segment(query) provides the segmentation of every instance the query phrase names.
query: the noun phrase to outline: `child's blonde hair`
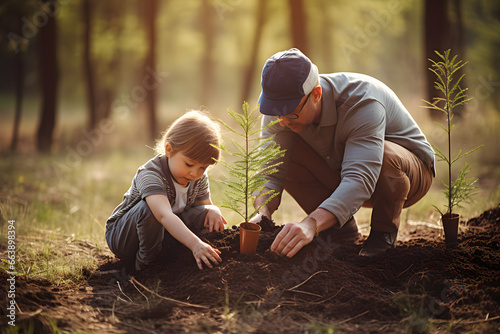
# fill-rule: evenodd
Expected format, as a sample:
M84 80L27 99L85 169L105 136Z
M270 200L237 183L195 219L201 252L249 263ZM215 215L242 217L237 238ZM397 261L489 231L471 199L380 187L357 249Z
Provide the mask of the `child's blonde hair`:
M220 150L212 145L219 147L221 138L219 125L213 121L205 114L200 111L192 110L186 113L171 124L169 128L163 134L161 140L158 141L155 147L156 153L165 153L166 144L169 143L173 149L172 153L182 152L187 157L201 164L215 164L220 156Z

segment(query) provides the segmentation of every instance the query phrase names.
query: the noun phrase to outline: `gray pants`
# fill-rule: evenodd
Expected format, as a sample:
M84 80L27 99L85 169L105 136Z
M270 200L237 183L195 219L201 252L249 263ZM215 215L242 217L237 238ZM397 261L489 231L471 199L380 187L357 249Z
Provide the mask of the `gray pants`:
M143 264L148 265L157 263L160 259L162 249L164 245L175 245L177 242L156 219L145 200L142 200L115 222L111 229L106 232L106 241L111 251L120 258L125 259L134 259ZM193 233L200 234L203 229L204 220L207 212L207 205L186 208L183 212L177 215Z

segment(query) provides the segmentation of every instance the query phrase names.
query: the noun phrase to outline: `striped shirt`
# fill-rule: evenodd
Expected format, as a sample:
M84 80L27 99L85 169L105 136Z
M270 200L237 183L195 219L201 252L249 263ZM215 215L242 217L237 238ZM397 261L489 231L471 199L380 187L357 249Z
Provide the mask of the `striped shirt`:
M150 195L159 194L167 196L172 207L175 204L176 196L175 188L168 164L168 158L163 154L159 154L140 167L139 167L133 179L130 187L123 197L122 201L114 210L106 223L106 230L110 230L116 221L123 216L138 203ZM209 198L209 187L208 178L206 172L199 180L193 181L194 184L190 185L188 190L186 207L194 206L195 202L205 200Z

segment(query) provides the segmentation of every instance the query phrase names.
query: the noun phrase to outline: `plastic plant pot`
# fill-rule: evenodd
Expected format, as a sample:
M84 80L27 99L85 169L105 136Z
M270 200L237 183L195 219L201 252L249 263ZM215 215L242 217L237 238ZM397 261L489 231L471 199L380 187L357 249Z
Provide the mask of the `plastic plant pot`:
M260 225L253 223L246 222L240 224L240 254L255 254L261 229Z
M448 213L442 216L442 220L445 237L446 244L451 245L456 245L458 242L458 235L459 215L457 214L452 214L451 217Z

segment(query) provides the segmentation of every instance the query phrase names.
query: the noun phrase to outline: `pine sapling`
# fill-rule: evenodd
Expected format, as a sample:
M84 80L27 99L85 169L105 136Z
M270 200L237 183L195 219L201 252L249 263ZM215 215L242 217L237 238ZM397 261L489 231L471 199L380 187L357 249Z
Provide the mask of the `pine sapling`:
M230 178L224 182L227 187L225 191L226 197L220 206L230 209L235 212L243 218L244 222L248 222L262 207L279 194L273 190L264 193L260 193L263 189L266 182L266 176L270 175L277 172L277 168L282 162L276 160L284 156L286 150L281 150L278 144L273 141L273 137L267 138L260 138L261 128L255 129L255 126L261 118L257 108L250 112L248 102L244 102L243 107L243 114L237 113L228 108L227 113L236 121L239 126L238 130L234 129L229 125L223 121L219 120L226 128L241 138L243 143L242 144L235 140L232 140L233 151L228 150L223 144L218 148L222 151L234 157L236 160L231 163L221 160L216 161L228 169ZM258 193L257 197L267 195L271 195L262 205L257 208L252 207L254 201L253 194ZM266 129L278 122L278 120L269 124Z
M444 113L446 117L446 124L444 125L437 123L447 134L448 149L446 154L437 148L433 146L439 161L445 161L448 165L448 182L441 181L445 187L444 193L448 201L446 213L451 218L455 207L462 208L461 203L470 201L471 196L475 192L477 179L473 178L466 178L470 170L468 162L458 173L456 179L452 182L452 167L458 160L482 147L482 145L465 153L460 150L456 157L452 158L451 139L451 134L455 125L452 122L454 115L455 108L471 100L465 93L467 89L461 88L460 83L465 74L455 80L454 77L458 70L467 64L468 62L457 61L456 55L450 60L450 50L446 50L443 55L436 51L435 52L441 60L437 62L429 58L432 66L428 69L436 75L435 89L440 93L441 97L434 97L433 102L423 101L428 104L423 108L438 110ZM442 216L444 216L443 212L435 206Z

